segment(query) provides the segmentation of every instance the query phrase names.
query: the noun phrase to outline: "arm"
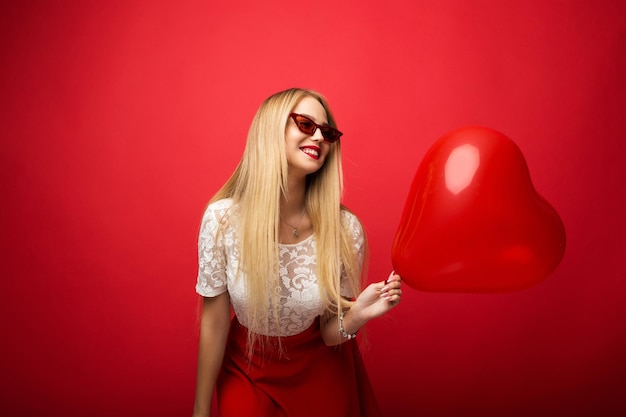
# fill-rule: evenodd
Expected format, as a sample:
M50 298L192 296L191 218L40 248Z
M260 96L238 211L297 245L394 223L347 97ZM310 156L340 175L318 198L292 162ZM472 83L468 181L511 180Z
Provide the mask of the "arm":
M214 297L204 297L200 325L196 393L193 417L208 417L210 414L214 389L223 358L230 325L230 311L229 296L227 292Z
M402 292L401 287L401 278L393 272L386 281L371 284L360 294L347 312L344 312L343 325L345 331L350 334L356 333L362 327L370 320L381 316L386 313L399 304ZM324 341L327 345L332 346L340 344L348 340L340 332L338 318L334 315L324 315L321 321L321 334Z

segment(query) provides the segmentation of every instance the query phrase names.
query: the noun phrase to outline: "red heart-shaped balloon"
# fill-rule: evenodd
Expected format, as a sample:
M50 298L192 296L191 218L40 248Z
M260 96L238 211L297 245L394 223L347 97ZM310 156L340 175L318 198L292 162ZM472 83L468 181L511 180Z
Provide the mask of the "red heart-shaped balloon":
M500 132L484 127L467 127L450 132L438 140L427 152L414 177L392 248L392 263L395 270L409 286L422 291L490 293L513 291L531 286L543 280L557 267L563 256L565 248L565 230L558 213L534 189L524 156L516 144Z

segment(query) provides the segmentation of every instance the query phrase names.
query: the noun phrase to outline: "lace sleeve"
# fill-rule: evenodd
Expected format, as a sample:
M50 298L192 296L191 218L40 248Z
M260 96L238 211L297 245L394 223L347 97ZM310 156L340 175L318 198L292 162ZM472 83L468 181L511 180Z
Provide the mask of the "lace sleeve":
M221 222L227 209L216 204L213 204L208 207L203 217L198 242L198 256L199 264L196 288L196 292L202 296L207 297L213 297L221 294L227 291L226 256L225 246L223 240L223 233L219 230Z
M362 270L364 257L365 237L365 233L361 224L356 215L347 211L342 211L342 223L346 226L350 233L353 241L353 247L358 259L359 270ZM357 295L352 293L345 273L342 273L341 282L341 295L350 298L354 297Z

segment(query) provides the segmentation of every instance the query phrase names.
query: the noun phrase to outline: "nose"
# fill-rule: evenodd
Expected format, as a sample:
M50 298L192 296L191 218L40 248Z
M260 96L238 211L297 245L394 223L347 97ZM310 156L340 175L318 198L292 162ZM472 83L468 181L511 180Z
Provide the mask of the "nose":
M314 132L311 136L312 139L318 141L323 141L324 139L324 138L320 129L316 127Z

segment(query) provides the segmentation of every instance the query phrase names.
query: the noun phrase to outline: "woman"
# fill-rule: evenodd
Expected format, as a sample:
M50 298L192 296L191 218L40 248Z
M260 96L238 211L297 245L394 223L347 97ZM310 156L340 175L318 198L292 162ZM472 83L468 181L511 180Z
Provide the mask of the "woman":
M354 339L358 330L371 319L381 316L399 303L401 295L400 277L392 273L387 280L371 284L359 292L367 244L364 232L356 216L341 205L342 176L339 132L325 98L312 90L290 89L271 96L262 104L252 122L243 156L233 175L211 200L203 218L199 239L199 271L196 291L204 298L201 316L195 416L209 416L213 392L216 387L220 416L377 416L379 412ZM231 322L231 305L236 316Z

